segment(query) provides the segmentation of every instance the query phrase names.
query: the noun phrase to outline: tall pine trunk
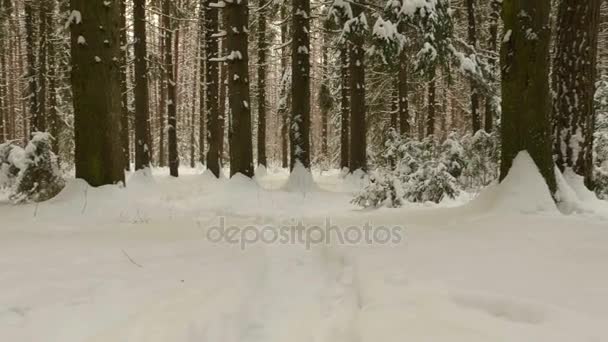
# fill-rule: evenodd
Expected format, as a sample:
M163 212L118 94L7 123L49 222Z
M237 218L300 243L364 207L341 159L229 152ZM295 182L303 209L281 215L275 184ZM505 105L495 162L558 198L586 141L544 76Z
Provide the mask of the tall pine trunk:
M38 86L38 76L36 72L36 65L37 63L35 49L35 22L33 5L34 1L30 0L25 0L24 2L26 41L27 81L28 85L27 92L27 96L29 99L29 108L30 132L43 131L45 130L44 118L40 114ZM27 141L28 132L24 132L24 135Z
M248 21L249 17L248 0L241 0L236 2L228 2L225 6L226 15L225 29L227 33L227 48L228 54L227 58L228 68L228 95L231 118L230 133L230 173L231 177L238 173L248 177L253 177L254 173L253 166L252 128L251 120L249 78L248 73Z
M292 0L292 33L293 37L292 46L292 79L291 96L292 100L290 132L291 160L290 167L293 171L298 162L305 168L310 168L310 100L311 96L310 87L310 41L309 37L310 23L310 0Z
M551 100L549 90L549 55L550 33L549 18L551 7L551 0L504 0L503 5L503 18L506 35L502 43L501 56L502 84L502 109L501 132L502 147L500 180L505 178L512 166L514 158L522 151L527 151L535 162L552 193L556 192L556 184L551 144Z
M72 75L72 84L74 111L76 177L83 179L93 186L98 186L124 182L124 163L120 136L121 128L120 66L118 62L120 55L120 9L118 4L113 3L108 6L102 2L86 0L70 0Z
M408 73L408 66L410 62L407 53L404 48L400 53L399 60L398 85L398 112L400 133L403 135L409 135L411 129L409 121L409 101L408 96L409 96Z
M120 0L120 28L121 26L120 39L121 50L120 57L120 73L121 105L121 122L123 129L121 133L121 140L125 164L125 170L130 170L130 140L129 117L129 101L127 75L128 46L127 31L126 6L126 0Z
M135 98L135 170L138 170L150 167L152 144L150 132L149 98L148 75L147 48L145 0L134 0L133 5L133 16L134 38L135 42L134 47L134 52L135 60L134 64L135 74L135 88L134 92Z
M568 0L562 0L559 6L558 11L556 54L553 64L553 82L555 95L554 102L554 152L557 157L557 166L563 171L567 168L572 168L577 174L584 176L586 185L592 189L593 183L593 141L595 114L594 101L598 43L600 0L588 0L584 1Z
M266 116L267 102L266 98L267 48L266 30L267 20L267 8L268 2L264 0L260 0L259 3L260 8L258 12L259 15L258 20L258 59L257 80L258 96L257 100L258 110L258 130L257 134L258 162L259 165L267 166L266 137Z
M212 6L215 0L207 0L205 3L205 19L206 27L205 31L206 37L205 57L206 91L205 101L206 101L208 138L207 167L216 177L220 176L221 159L222 133L223 125L220 125L221 116L219 110L219 91L221 86L219 76L219 63L211 60L218 57L219 51L218 39L214 37L218 30L218 10Z
M341 89L341 114L340 153L340 165L341 169L350 169L350 110L350 92L349 61L349 57L350 51L348 42L343 42L340 53L340 65L341 73L340 77Z
M435 133L436 109L436 78L434 74L431 79L428 83L428 104L427 102L428 108L426 120L426 136L433 136Z
M351 173L358 170L366 171L367 167L367 160L366 151L367 147L366 126L366 104L365 73L365 51L364 46L365 38L362 19L365 15L361 12L363 8L359 0L356 0L353 7L353 18L356 18L356 23L351 26L352 34L349 60L350 92L350 126L351 130L350 135L350 161L349 165Z
M477 47L477 26L475 14L476 9L475 0L466 0L468 20L468 42L470 46L476 49ZM477 132L482 128L481 123L481 117L479 109L479 97L477 88L471 80L470 84L471 96L471 109L472 127L473 133Z
M172 0L163 0L164 42L165 54L164 58L165 70L167 78L167 90L168 96L167 100L168 148L168 157L169 161L170 175L177 178L179 174L179 157L177 149L177 81L176 65L174 62L174 38L173 40L174 30L173 17L175 14L174 7L175 5Z
M488 46L490 51L494 52L498 52L498 31L501 8L501 0L491 0L490 5L491 5ZM494 122L496 114L495 106L496 106L494 99L490 96L486 96L485 101L485 120L484 124L486 132L491 133L494 129ZM494 70L497 64L495 59L490 59L490 64Z

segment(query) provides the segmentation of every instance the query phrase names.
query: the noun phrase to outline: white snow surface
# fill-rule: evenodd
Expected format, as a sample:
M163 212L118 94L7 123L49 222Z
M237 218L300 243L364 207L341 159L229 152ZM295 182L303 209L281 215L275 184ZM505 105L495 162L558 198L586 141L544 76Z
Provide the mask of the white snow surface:
M318 189L304 193L286 191L287 171L269 167L266 174L259 172L254 181L243 177L216 180L211 174L183 168L179 179L169 178L167 168L141 172L128 178L127 187L108 186L95 189L73 179L56 199L37 205L11 205L0 191L0 341L72 341L153 342L157 341L272 342L403 342L469 342L608 341L608 204L591 199L573 176L564 176L570 198L576 198L580 207L593 207L564 215L549 203L548 193L528 155L520 155L508 180L489 189L470 203L446 203L433 207L411 206L399 209L360 210L350 204L354 182L339 171L312 172ZM241 250L238 245L219 244L206 240L207 229L218 224L220 215L231 225L272 225L296 219L308 224L321 224L328 218L339 227L365 224L405 227L404 241L396 245L358 245L318 244L309 249L300 244L256 244Z

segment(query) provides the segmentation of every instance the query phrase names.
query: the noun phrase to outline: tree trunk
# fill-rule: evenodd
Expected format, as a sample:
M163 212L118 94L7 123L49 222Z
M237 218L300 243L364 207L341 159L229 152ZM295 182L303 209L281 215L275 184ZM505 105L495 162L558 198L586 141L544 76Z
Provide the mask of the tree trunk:
M280 133L282 165L283 169L289 167L289 144L288 140L289 132L288 108L290 108L291 104L290 100L291 96L291 92L287 89L291 87L290 81L291 82L290 70L288 70L288 54L286 45L288 40L288 16L286 12L287 4L283 3L280 8L280 17L283 22L281 26L281 79L278 112L277 114L281 123Z
M178 41L177 32L174 27L172 18L175 12L172 0L163 0L163 15L165 33L164 44L165 52L164 61L167 77L167 86L168 98L167 102L168 134L168 157L169 161L170 175L177 178L179 174L179 157L177 149L177 136L176 132L177 128L177 69L174 63L174 52L173 54L174 45L173 34L176 33L176 42ZM177 48L175 52L177 54Z
M38 34L39 38L38 49L38 69L37 76L39 81L37 90L36 91L36 96L38 99L38 107L39 125L38 130L48 131L47 97L48 55L49 33L52 29L46 18L49 8L50 2L54 0L41 0L38 5L39 7L39 29Z
M432 78L428 84L428 112L426 120L426 136L433 136L435 133L436 108L436 78L434 74Z
M409 121L409 102L408 98L409 94L408 75L408 66L410 62L407 53L404 49L400 54L399 61L398 86L398 101L399 123L400 133L403 135L409 135L411 129Z
M121 131L120 74L118 60L120 56L120 7L114 3L108 6L101 2L95 2L88 0L70 0L71 18L72 88L73 92L75 139L75 155L76 177L83 179L93 186L98 186L124 182L124 163L120 135ZM82 44L84 39L87 44Z
M340 78L341 86L341 133L340 140L341 144L340 157L340 165L341 169L350 169L350 122L350 97L349 57L350 51L348 42L344 42L340 52L341 72Z
M139 170L150 167L151 153L152 146L150 132L149 96L148 79L146 23L145 0L133 0L133 16L134 38L135 42L134 47L134 52L135 60L134 64L135 74L135 87L134 91L135 99L135 170Z
M34 28L34 10L32 6L32 0L25 0L24 3L26 40L27 79L28 83L27 97L29 98L30 132L43 131L45 130L44 118L40 114L38 87L38 76L36 73L35 35ZM28 132L24 132L24 136L29 136Z
M266 95L267 51L266 31L267 19L266 9L268 2L264 0L259 1L258 34L258 67L257 71L258 91L258 132L257 137L258 159L258 164L267 167L266 137L266 112L267 104Z
M366 171L367 167L367 163L366 150L367 146L366 139L366 109L365 68L365 52L364 45L365 37L361 20L364 14L362 12L362 6L359 4L360 0L356 0L353 9L353 16L358 22L352 26L353 32L352 34L349 64L350 74L350 106L351 122L350 157L350 172L361 170Z
M502 45L501 54L502 86L502 108L501 133L502 147L500 180L504 179L511 168L514 158L522 151L527 151L534 160L552 193L556 192L556 184L551 145L551 104L549 90L549 55L550 33L549 17L551 6L551 0L504 0L503 5L503 17L506 35Z
M159 98L159 106L158 117L159 121L158 132L159 141L158 154L158 165L161 167L167 166L166 157L166 146L165 142L167 113L167 98L168 96L167 91L168 87L167 68L165 65L161 65L160 70ZM165 32L169 28L165 27L166 21L163 17L161 20L161 36L159 40L159 50L162 57L160 58L163 64L167 53L165 43Z
M206 91L205 102L206 100L208 138L207 167L216 177L220 177L221 157L222 135L220 131L224 126L219 124L222 117L219 111L220 106L218 93L221 86L219 78L219 66L218 62L210 61L214 58L218 58L219 48L217 38L214 37L218 30L218 10L212 6L215 0L208 0L205 2L206 38L206 46L205 50L206 54L205 63L206 83Z
M501 8L501 0L491 0L491 7L489 31L489 50L493 52L498 52L498 30ZM493 98L488 95L485 99L485 132L491 133L494 129L494 119L496 115L495 102ZM495 59L490 59L490 64L494 70L496 63Z
M125 170L130 170L130 140L129 117L129 103L127 75L128 46L127 31L126 6L126 0L120 0L120 25L121 29L120 34L120 42L121 48L120 59L120 73L121 105L121 122L123 129L121 133L121 140L125 164Z
M573 0L564 0L559 4L558 13L556 52L553 67L553 82L555 95L554 104L554 152L557 157L557 166L563 171L567 168L572 168L577 174L584 176L586 185L592 189L593 183L593 149L595 113L594 101L596 74L600 4L600 0L577 1Z
M290 167L292 171L298 162L306 168L310 169L310 74L310 41L309 37L310 23L310 0L292 0L292 34L293 38L292 45L292 77L291 96L292 100L290 132L291 160Z
M466 3L467 7L468 23L468 42L473 48L477 49L477 26L475 14L476 9L475 0L467 0ZM482 128L481 123L481 116L479 110L479 96L476 87L472 81L470 82L471 98L471 109L472 125L473 133L475 133Z
M228 95L231 118L230 137L230 173L231 177L238 173L248 177L253 177L254 173L253 167L252 134L250 104L250 95L248 69L248 21L249 15L248 0L240 0L240 2L229 2L225 4L226 18L225 26L227 31L228 69Z

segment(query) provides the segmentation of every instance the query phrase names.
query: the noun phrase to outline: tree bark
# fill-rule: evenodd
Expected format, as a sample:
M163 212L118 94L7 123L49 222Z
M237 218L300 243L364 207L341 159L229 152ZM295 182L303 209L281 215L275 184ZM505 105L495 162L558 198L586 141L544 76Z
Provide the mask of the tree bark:
M493 52L498 52L498 31L501 8L501 0L491 0L491 8L489 30L489 50ZM486 96L485 101L485 122L484 124L486 132L491 133L494 129L494 121L496 114L494 99L490 96ZM490 59L490 63L491 64L493 71L497 63L494 59Z
M291 96L292 100L290 132L291 160L290 167L292 171L298 162L306 168L310 168L310 65L310 41L309 37L310 23L310 0L292 0L292 34L293 38L292 45L292 79Z
M477 26L475 14L476 8L475 4L475 0L466 0L467 7L468 25L468 42L473 48L477 49ZM470 84L471 96L471 109L472 125L473 133L475 133L482 128L481 123L481 116L479 110L479 97L477 88L471 80Z
M409 121L409 103L408 66L410 62L407 53L404 49L400 54L399 59L398 88L398 102L399 122L399 126L401 135L409 135L411 129Z
M600 0L577 1L573 0L563 0L558 7L556 54L553 64L553 82L555 95L554 102L554 152L557 157L557 165L563 172L567 167L585 178L585 182L588 187L593 188L593 149L595 113L594 103L595 85L597 70L598 33L599 27Z
M44 118L40 114L38 86L38 76L36 72L35 36L34 27L34 10L32 6L32 0L25 0L24 3L25 21L26 41L27 78L28 85L27 96L29 99L30 123L30 131L28 132L24 132L24 136L28 137L30 132L43 131L45 130Z
M549 92L549 55L550 33L549 18L551 7L551 0L504 0L503 5L503 18L506 35L501 48L502 94L502 109L501 132L502 147L500 180L505 178L512 166L514 158L522 151L527 151L535 162L552 193L556 192L556 184L551 144L551 100Z
M231 118L230 137L230 173L231 177L239 173L252 178L254 174L253 165L252 128L250 106L250 95L248 71L248 21L249 15L248 0L240 0L240 2L228 2L225 6L226 16L227 46L228 54L227 58L228 68L228 93Z
M219 63L211 60L218 57L219 49L218 40L212 36L218 32L218 10L212 6L215 0L207 0L205 4L206 36L206 46L205 50L206 54L205 66L206 78L206 91L205 102L206 100L208 139L207 167L216 177L220 177L221 157L222 135L220 131L224 127L220 124L221 116L219 110L219 90L221 86L219 78Z
M121 113L121 122L123 129L121 133L121 141L123 150L125 165L125 170L130 170L130 140L129 117L129 103L127 73L128 68L127 65L128 48L127 31L126 6L126 0L120 0L120 12L121 10L120 21L121 26L120 39L121 50L120 57L120 73L121 105L122 110Z
M124 163L120 135L121 131L120 74L118 61L120 56L120 8L115 2L107 6L102 2L95 2L88 0L70 0L71 14L71 35L72 81L75 127L75 155L76 177L83 179L93 186L98 186L124 182ZM82 44L84 38L87 44Z
M341 131L340 140L341 144L340 157L340 165L341 169L350 169L350 100L350 96L349 57L350 51L348 42L344 42L340 52L341 72L340 78L341 86Z
M267 22L267 1L263 0L259 0L258 34L258 60L257 79L258 97L257 101L258 109L258 132L257 137L258 159L258 164L267 167L266 136L266 113L267 105L266 92L267 54L266 28Z
M176 29L175 30L172 17L175 14L173 0L163 0L163 4L164 38L165 55L164 58L167 77L167 89L168 97L167 101L168 147L168 154L170 173L172 177L179 177L179 157L177 149L177 68L174 62L174 41L173 36L175 32L176 36L175 41L178 41Z
M435 133L436 108L436 78L434 74L432 78L428 84L428 112L426 120L426 136L433 136Z
M148 75L147 48L145 0L134 0L133 5L133 15L134 37L135 41L134 48L135 61L134 65L135 71L135 88L134 92L135 98L135 170L139 170L150 167L152 144L150 129L149 98Z
M360 0L356 0L353 9L353 18L358 18L356 24L352 25L352 37L351 41L349 65L350 77L350 112L351 116L350 149L350 171L353 172L358 170L367 171L367 160L366 151L367 147L366 126L366 109L365 68L365 53L364 44L365 38L361 21L363 7L359 4Z

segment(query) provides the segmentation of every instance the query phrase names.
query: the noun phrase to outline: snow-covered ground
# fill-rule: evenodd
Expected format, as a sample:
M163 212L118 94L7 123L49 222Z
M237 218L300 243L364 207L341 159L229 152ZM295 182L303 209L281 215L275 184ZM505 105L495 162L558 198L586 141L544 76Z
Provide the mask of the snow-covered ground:
M318 190L285 192L286 172L272 170L254 182L242 178L216 180L196 170L184 169L179 180L168 177L166 170L155 170L154 179L134 174L125 189L110 186L94 190L75 180L56 198L43 204L14 206L0 198L0 341L22 342L31 341L119 341L308 342L445 342L608 341L608 204L588 199L576 201L576 187L566 194L575 213L567 216L556 210L525 165L519 165L510 178L469 203L455 202L438 206L412 206L400 209L359 210L349 203L357 182L342 179L337 171L315 174ZM282 226L299 219L307 226L324 223L328 219L343 230L350 226L400 226L404 228L401 243L344 245L338 243L306 245L302 243L278 244L251 243L247 246L209 241L209 229L219 224L220 216L231 226Z

